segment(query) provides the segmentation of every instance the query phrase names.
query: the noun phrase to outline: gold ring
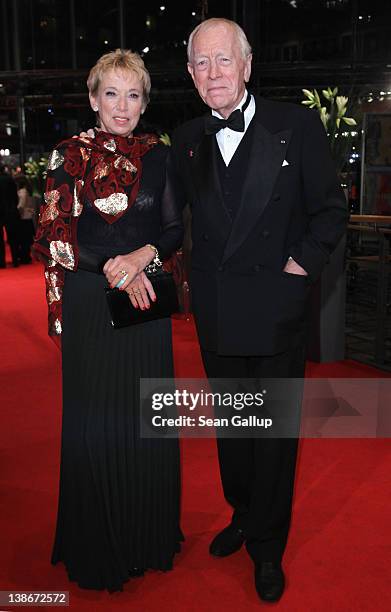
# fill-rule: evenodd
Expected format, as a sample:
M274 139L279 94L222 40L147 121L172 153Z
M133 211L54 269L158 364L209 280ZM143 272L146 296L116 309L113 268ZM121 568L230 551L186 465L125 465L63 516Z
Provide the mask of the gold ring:
M128 273L124 270L120 270L120 274L123 276L124 276Z

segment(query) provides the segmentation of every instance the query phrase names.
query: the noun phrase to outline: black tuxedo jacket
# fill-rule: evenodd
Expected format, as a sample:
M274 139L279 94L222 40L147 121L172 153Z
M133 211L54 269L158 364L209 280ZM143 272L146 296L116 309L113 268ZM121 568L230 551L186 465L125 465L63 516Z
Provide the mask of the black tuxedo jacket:
M206 136L204 132L204 117L197 118L179 127L173 136L172 153L178 176L192 209L192 261L191 280L192 301L201 347L226 355L272 355L288 349L303 341L305 309L310 284L318 277L345 230L348 216L346 201L336 175L325 131L317 113L299 106L256 98L256 110L249 165L244 176L237 177L242 184L240 204L233 223L225 207L217 167L218 146L214 136ZM284 273L283 269L289 255L308 272L308 277Z

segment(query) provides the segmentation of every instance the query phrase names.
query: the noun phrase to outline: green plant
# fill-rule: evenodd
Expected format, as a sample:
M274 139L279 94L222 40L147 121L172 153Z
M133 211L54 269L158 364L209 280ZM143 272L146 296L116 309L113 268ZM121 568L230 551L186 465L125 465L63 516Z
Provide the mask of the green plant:
M338 95L338 86L333 89L329 87L321 92L323 97L326 101L326 105L323 105L319 94L316 89L312 90L304 89L302 90L306 98L302 103L310 108L316 108L319 113L321 119L329 139L331 152L339 173L345 165L352 146L352 137L355 132L351 129L358 124L353 117L347 117L346 114L348 106L348 97Z
M42 196L44 189L44 185L46 177L46 173L48 161L48 158L42 156L38 161L31 159L25 163L25 175L29 178L32 185L33 190L33 194L37 196Z

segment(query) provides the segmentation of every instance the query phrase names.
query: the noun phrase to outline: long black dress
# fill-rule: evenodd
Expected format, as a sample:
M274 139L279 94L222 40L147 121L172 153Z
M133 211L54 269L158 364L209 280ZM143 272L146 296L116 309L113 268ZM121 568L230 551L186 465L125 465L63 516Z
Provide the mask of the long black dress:
M63 296L62 358L63 362L63 419L59 508L52 563L64 562L71 580L75 580L83 588L121 590L131 567L171 570L174 554L179 550L182 537L179 524L180 496L179 452L177 440L141 438L139 432L139 377L173 377L171 320L163 319L121 329L113 329L110 323L104 290L107 283L104 276L83 269L83 261L81 256L78 271L66 271ZM78 244L105 258L130 252L148 243L158 244L160 252L166 256L179 246L182 236L181 215L170 179L167 147L158 144L142 157L142 176L137 198L122 217L112 224L106 222L90 202L85 201L78 225Z

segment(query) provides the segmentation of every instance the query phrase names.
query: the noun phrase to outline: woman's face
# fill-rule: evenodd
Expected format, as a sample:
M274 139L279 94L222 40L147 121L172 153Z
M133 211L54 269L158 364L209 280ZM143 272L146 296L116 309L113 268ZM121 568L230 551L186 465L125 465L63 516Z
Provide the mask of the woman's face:
M142 83L135 73L128 71L111 69L103 74L97 93L89 96L92 109L98 111L102 130L114 135L127 136L131 136L139 121L140 116L145 108L144 103Z

